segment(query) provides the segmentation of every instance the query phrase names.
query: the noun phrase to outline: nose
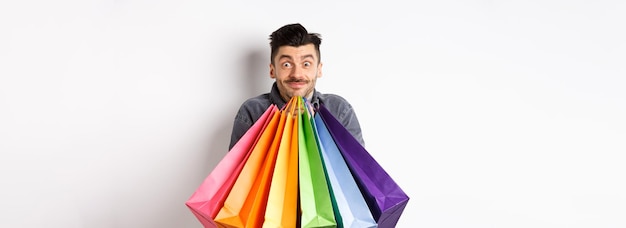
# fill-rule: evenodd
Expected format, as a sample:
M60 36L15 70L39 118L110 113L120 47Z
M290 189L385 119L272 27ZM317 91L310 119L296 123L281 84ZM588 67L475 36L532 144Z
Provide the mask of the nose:
M302 73L303 75L304 70L302 66L298 64L297 64L292 68L291 75L292 77L299 78L303 76Z

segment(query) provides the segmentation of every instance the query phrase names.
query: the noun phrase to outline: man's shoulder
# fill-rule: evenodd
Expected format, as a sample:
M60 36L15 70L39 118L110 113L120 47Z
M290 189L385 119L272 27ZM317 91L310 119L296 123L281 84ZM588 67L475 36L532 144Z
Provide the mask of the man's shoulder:
M264 108L268 107L271 103L268 92L254 97L247 98L241 105L242 108L250 109L251 108L260 108L258 107Z
M320 93L319 97L321 102L327 104L350 105L349 102L349 101L342 96L337 94L327 93Z

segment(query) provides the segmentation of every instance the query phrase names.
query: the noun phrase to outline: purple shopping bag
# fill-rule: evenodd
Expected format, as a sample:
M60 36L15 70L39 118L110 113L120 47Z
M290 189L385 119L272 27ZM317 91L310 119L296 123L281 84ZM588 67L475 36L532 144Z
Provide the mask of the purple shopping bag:
M395 227L409 200L408 196L375 159L371 155L334 116L322 105L318 109L317 113L321 116L327 128L349 167L377 223L379 228Z

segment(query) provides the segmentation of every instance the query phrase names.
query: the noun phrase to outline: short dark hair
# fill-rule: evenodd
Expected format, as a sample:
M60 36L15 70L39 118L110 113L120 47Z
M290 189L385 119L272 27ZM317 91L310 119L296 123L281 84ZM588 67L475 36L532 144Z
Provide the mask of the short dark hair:
M314 44L317 53L318 61L321 61L320 47L321 43L321 35L317 33L309 33L302 25L298 23L292 24L287 24L275 31L270 35L271 56L271 63L274 64L274 58L276 57L278 50L281 46L289 46L298 47L304 45L310 44Z

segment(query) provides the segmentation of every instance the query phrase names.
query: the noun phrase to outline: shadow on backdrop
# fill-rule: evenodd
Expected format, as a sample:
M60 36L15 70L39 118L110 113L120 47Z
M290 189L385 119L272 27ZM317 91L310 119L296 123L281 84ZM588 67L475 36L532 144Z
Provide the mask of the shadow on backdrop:
M208 167L207 174L212 170L228 151L234 118L241 104L247 99L270 91L273 80L269 76L269 58L264 58L267 54L268 50L256 48L250 48L245 50L241 58L242 68L234 79L235 83L235 89L231 90L230 94L225 94L225 96L232 96L235 103L228 106L228 110L224 110L220 115L219 125L215 129L209 141L209 148Z
M239 78L246 79L241 82L242 88L246 88L239 92L247 98L257 96L264 93L269 93L271 89L271 86L274 80L270 78L269 73L269 49L250 49L246 57L246 69L244 75Z
M232 111L225 112L219 117L223 117L223 121L219 121L219 125L212 135L209 146L208 169L205 173L210 173L224 156L228 151L234 117L240 106L246 99L257 96L270 91L273 80L269 76L269 57L268 50L261 48L250 48L245 50L239 62L244 63L242 68L233 80L235 83L235 89L231 90L231 94L227 94L224 96L232 96L235 103L229 107L233 107ZM198 227L202 226L197 221Z

